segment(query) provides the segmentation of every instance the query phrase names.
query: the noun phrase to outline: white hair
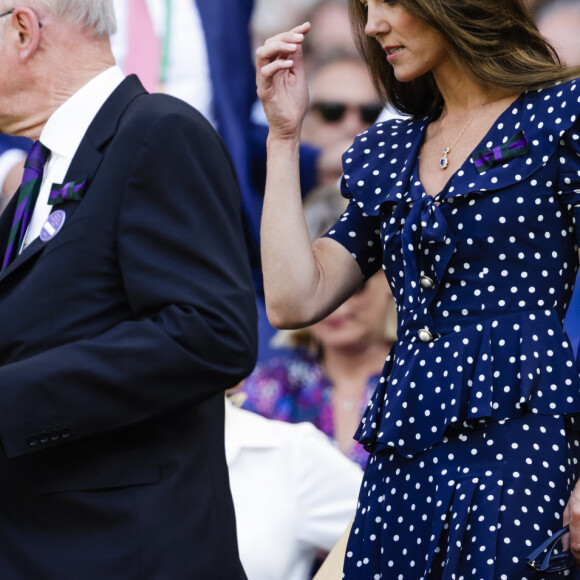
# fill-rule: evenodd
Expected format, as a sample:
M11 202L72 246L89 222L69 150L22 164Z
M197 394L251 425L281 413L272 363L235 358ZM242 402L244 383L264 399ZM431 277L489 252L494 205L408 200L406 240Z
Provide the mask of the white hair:
M116 32L116 21L113 0L27 0L26 3L32 9L37 8L41 14L47 12L51 14L56 18L60 20L66 20L83 25L85 29L90 30L97 36L104 37L110 36Z

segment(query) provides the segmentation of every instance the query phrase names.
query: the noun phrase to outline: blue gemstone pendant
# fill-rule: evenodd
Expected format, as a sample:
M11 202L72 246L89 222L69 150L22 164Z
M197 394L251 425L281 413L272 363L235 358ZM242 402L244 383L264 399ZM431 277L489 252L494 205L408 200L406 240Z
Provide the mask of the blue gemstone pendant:
M447 168L448 164L448 155L450 148L446 147L444 150L443 155L440 161L440 168L443 170Z

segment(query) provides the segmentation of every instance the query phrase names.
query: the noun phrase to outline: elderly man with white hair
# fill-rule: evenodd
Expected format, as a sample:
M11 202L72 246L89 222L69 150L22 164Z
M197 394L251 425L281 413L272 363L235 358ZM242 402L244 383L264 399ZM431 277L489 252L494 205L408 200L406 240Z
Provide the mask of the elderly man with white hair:
M253 368L256 354L256 318L253 286L243 236L239 190L233 165L220 138L202 115L182 101L164 94L148 94L136 76L125 77L115 64L109 38L116 28L112 0L0 0L0 132L34 139L20 188L0 218L0 551L0 578L14 580L245 580L238 553L234 515L224 449L224 391L240 382Z

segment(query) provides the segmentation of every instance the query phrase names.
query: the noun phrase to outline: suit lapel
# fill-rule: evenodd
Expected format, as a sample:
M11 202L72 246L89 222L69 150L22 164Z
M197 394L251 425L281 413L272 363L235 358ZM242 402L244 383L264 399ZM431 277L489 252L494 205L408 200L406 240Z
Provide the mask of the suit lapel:
M87 178L88 184L85 196L89 195L91 182L99 167L108 143L115 133L120 119L127 107L136 96L146 92L136 76L131 75L122 82L102 106L86 133L72 161L65 178L65 183L81 178ZM78 202L66 202L66 206L78 204Z
M146 92L142 85L136 76L132 75L124 80L111 95L100 109L83 138L66 174L65 183L80 178L87 178L87 186L85 197L91 194L91 183L102 161L107 144L115 133L119 120L132 100L139 95ZM11 264L0 275L0 283L45 248L51 241L45 242L37 238L13 260ZM17 195L15 195L3 213L0 223L0 253L4 251L6 245L16 206ZM80 201L68 201L57 207L66 213L66 217L63 229L67 227L82 200Z

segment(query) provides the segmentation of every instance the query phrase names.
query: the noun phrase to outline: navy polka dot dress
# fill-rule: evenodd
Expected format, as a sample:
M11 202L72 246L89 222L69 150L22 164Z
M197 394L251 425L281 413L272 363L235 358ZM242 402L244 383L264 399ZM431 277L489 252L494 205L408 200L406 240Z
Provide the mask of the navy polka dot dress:
M348 545L343 576L346 580L427 579L529 579L541 577L526 568L525 556L562 526L562 513L580 473L579 413L580 409L580 380L572 351L562 326L577 272L580 229L580 81L570 81L548 89L523 93L498 119L471 156L435 198L426 194L418 177L418 154L429 119L380 122L358 137L344 157L343 193L350 201L346 213L327 234L351 251L367 279L382 265L397 301L400 338L388 356L382 377L355 436L371 452Z

